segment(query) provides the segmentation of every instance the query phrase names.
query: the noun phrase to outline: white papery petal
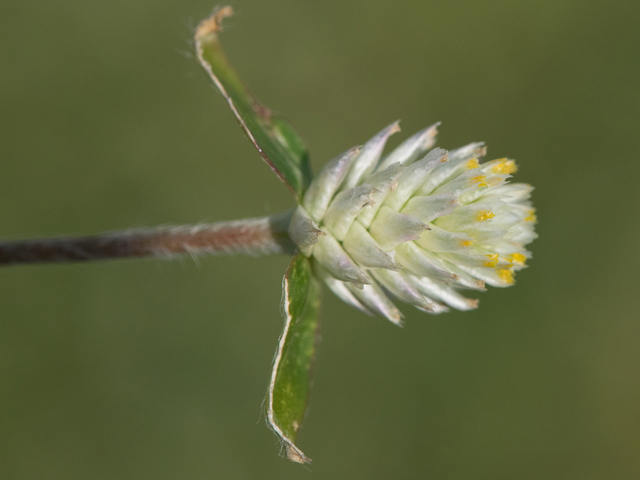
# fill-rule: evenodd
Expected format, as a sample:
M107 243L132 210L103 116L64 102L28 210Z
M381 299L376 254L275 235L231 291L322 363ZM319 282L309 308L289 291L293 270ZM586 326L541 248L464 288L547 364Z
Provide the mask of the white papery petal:
M417 239L429 227L418 218L414 216L400 213L389 208L390 207L383 206L378 213L369 230L373 237L383 249L388 251L392 250L397 246L408 241Z
M428 309L416 306L417 307L414 307L423 312L433 315L437 314L446 313L450 311L450 309L444 305L440 304L434 302L433 307L432 309Z
M483 248L493 250L495 246L503 242L505 235L509 232L506 230L489 230L469 229L464 232L473 238L476 246L483 247Z
M502 240L504 241L498 244L493 247L493 251L501 255L508 255L519 254L523 255L527 258L530 258L530 253L524 248L522 243L517 242L513 242L506 240Z
M487 255L464 255L449 253L443 253L438 255L443 259L455 265L461 265L474 268L487 268L506 269L511 268L511 264L507 262L503 262L499 260L499 254Z
M408 303L428 309L432 308L433 302L420 293L415 287L401 272L379 269L371 270L371 275L387 290L397 297Z
M345 285L357 299L370 310L389 319L393 323L402 327L402 314L389 299L382 289L375 283L368 285L364 285L362 289L358 289L350 283Z
M473 268L460 265L459 268L474 277L477 278L494 287L502 287L502 288L510 286L514 284L513 273L509 270L500 270L481 268Z
M442 262L432 260L423 249L419 247L413 242L407 242L395 248L395 258L403 267L419 276L424 276L432 278L441 282L450 283L458 282L458 276L442 268Z
M497 198L505 202L513 204L524 203L528 201L534 188L530 185L521 183L511 183L511 184L499 186L483 194L481 200L488 198Z
M388 195L396 189L400 176L405 169L405 167L399 163L395 163L384 170L376 173L367 179L367 184L370 184L376 190L372 195L374 203L371 207L363 210L358 217L361 224L368 228L373 220L379 209Z
M454 289L443 284L426 277L415 277L415 282L420 292L431 297L444 302L452 307L462 311L472 310L478 307L478 300L466 298Z
M502 202L495 201L490 203L476 203L469 205L461 206L455 209L451 214L438 218L434 223L441 228L453 231L461 231L473 228L488 226L493 226L497 211L505 204Z
M383 268L397 270L402 268L399 264L395 262L393 256L382 249L366 229L356 220L351 226L348 233L343 242L343 246L346 251L359 266L371 268Z
M420 277L414 275L408 272L402 272L403 277L411 284L416 291L426 299L429 303L428 307L422 306L415 306L426 313L435 314L443 313L449 311L449 308L445 305L436 300L434 296L429 293L420 283Z
M424 231L415 242L423 248L435 252L469 252L474 244L474 239L468 234L464 232L451 232L443 229L435 225L431 225L430 230Z
M443 283L462 288L484 291L485 287L484 282L473 277L453 264L445 260L438 254L419 248L414 252L420 262L426 262L440 271L446 272L449 277L442 280ZM424 275L432 279L439 280L435 275ZM397 248L396 257L400 262L400 254ZM411 266L402 264L411 272ZM419 270L414 272L420 276ZM403 244L402 248L406 247ZM411 245L410 243L405 245Z
M324 218L324 224L329 228L336 239L343 240L349 230L350 226L363 209L374 204L372 196L376 190L368 184L364 184L342 192L337 195L331 203Z
M476 157L459 156L455 156L450 152L448 156L449 161L436 166L429 176L416 192L417 195L428 195L441 185L457 177L461 174L476 169L479 164Z
M482 291L486 291L484 280L477 278L461 268L459 265L456 265L443 259L442 262L442 268L455 274L457 277L456 287L460 287L473 290Z
M354 147L335 158L325 166L311 184L304 195L303 204L304 208L311 218L317 222L321 221L332 199L338 188L343 181L352 163L360 152L360 147Z
M403 213L413 215L417 217L426 224L430 223L441 216L450 214L459 205L455 196L443 194L441 195L425 196L413 197L400 212Z
M439 148L430 151L423 159L412 164L399 176L397 188L389 194L385 201L385 205L393 209L397 210L401 209L414 193L424 182L430 174L433 169L439 165L448 161L447 156L447 151Z
M398 162L402 164L407 165L415 161L423 155L429 149L435 144L435 138L438 132L437 129L440 123L438 123L419 132L408 139L399 146L383 159L377 167L377 171L383 170L394 163Z
M450 156L451 159L462 158L468 158L475 157L480 158L486 155L486 148L484 142L475 142L451 151Z
M497 230L509 230L510 228L523 222L528 214L525 212L514 209L508 210L497 210L494 218L489 219L487 222L478 222L473 228L478 231Z
M314 260L312 265L313 265L314 274L330 288L334 294L346 303L360 310L368 315L373 316L378 311L373 312L362 304L351 291L347 286L351 283L346 283L336 279L328 272L320 266L318 262ZM356 291L360 291L358 289L354 287Z
M459 197L471 189L476 189L486 187L485 181L487 176L483 174L476 169L472 169L461 174L455 178L443 184L428 194L449 194ZM422 195L427 194L421 189L415 194Z
M505 174L491 174L485 176L484 180L481 180L477 188L473 188L467 189L459 194L459 202L463 205L478 201L483 198L494 189L503 186L511 175Z
M533 226L527 225L524 221L523 223L512 227L504 236L504 240L514 242L520 243L521 245L525 245L529 243L538 238L538 234L533 230Z
M389 137L393 134L400 131L399 120L388 126L372 138L363 146L362 150L358 156L354 161L342 185L342 189L347 189L352 188L358 185L373 172L378 164L384 148Z
M318 242L315 246L313 254L318 263L337 279L344 281L360 284L366 284L370 283L370 279L364 271L356 265L349 255L345 252L339 242L332 235L328 235L320 238Z

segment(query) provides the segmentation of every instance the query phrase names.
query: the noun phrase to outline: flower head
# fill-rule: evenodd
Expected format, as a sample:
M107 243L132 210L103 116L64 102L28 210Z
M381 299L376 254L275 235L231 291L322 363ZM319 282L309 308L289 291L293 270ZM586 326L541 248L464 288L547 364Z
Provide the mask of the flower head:
M464 297L459 290L467 289L484 291L486 284L497 287L506 287L514 284L514 275L532 255L524 247L534 239L535 212L529 200L532 189L530 185L508 182L517 169L514 161L506 158L480 163L487 151L482 143L474 143L452 151L434 148L437 124L417 133L383 157L383 151L388 137L399 130L397 121L380 132L361 147L355 147L340 155L327 164L311 184L293 215L289 230L290 236L304 255L312 258L314 271L338 297L368 314L379 314L398 324L403 316L389 299L394 297L429 313L443 313L450 307L465 311L476 308L479 301Z

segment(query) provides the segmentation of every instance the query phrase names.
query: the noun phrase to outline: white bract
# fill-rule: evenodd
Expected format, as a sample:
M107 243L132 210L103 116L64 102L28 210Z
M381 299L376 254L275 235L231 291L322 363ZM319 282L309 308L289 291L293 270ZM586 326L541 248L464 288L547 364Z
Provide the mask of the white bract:
M326 165L307 190L302 203L294 212L289 229L290 236L303 254L311 258L315 274L341 299L368 314L380 314L399 325L402 315L388 297L395 297L429 313L443 313L450 307L460 310L477 308L478 301L467 298L459 292L464 289L485 291L485 284L506 288L514 283L514 273L525 267L525 261L532 256L524 247L537 237L534 228L536 221L535 211L529 200L532 189L531 185L508 182L517 169L515 162L506 158L480 163L487 150L482 143L474 143L449 152L434 147L437 125L421 131L383 157L383 151L389 136L399 130L397 121L383 130L361 147L356 147L340 155Z

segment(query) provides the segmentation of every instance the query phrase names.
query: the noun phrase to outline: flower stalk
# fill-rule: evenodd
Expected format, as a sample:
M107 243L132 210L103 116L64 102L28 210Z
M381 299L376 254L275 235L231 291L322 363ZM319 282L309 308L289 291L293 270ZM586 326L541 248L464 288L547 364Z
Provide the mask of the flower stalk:
M284 212L279 214L265 217L207 224L114 232L85 237L69 237L12 241L0 243L0 266L26 264L83 262L125 258L143 258L147 257L165 259L181 254L202 255L245 254L255 256L268 254L293 253L294 247L286 232L290 222L291 212Z

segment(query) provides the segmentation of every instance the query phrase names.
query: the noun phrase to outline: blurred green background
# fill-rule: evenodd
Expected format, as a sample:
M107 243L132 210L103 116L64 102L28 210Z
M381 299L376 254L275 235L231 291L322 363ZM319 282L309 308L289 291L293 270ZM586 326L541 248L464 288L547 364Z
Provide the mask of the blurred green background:
M259 414L282 321L279 310L281 279L289 260L285 257L184 259L172 262L124 261L103 264L6 268L0 274L0 479L445 479L640 479L640 372L638 132L640 128L640 1L351 1L237 0L223 40L230 58L261 100L290 119L307 137L316 170L333 155L365 140L390 122L401 117L405 135L442 120L440 144L447 149L482 139L489 144L489 157L511 156L520 162L516 180L533 183L540 222L531 268L519 274L517 288L482 293L479 311L432 317L407 307L405 329L357 313L326 292L314 387L299 445L315 461L308 470L279 458L277 442ZM97 233L104 230L261 216L291 207L293 199L260 159L190 54L190 31L215 5L207 0L121 0L106 2L51 0L0 3L0 234L5 238Z

